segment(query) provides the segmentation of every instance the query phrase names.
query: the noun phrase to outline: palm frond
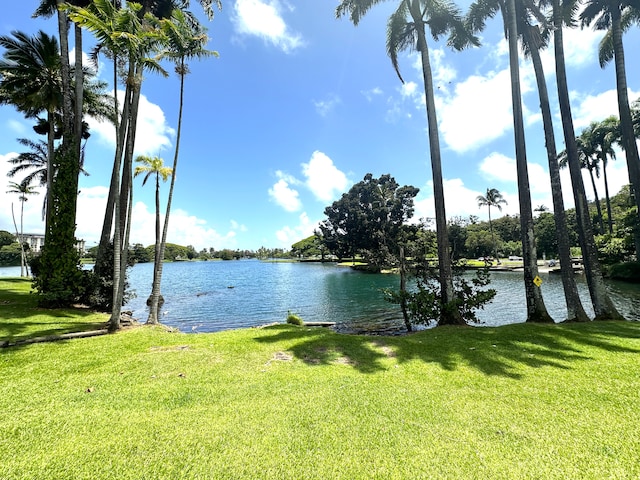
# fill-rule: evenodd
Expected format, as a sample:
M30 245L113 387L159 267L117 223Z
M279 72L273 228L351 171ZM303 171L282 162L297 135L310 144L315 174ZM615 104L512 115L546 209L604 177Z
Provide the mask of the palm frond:
M398 53L407 49L415 48L417 40L417 36L414 23L408 21L409 11L409 6L407 0L403 0L397 9L389 18L387 25L387 38L386 43L387 53L398 76L402 83L405 83L400 72L398 58Z

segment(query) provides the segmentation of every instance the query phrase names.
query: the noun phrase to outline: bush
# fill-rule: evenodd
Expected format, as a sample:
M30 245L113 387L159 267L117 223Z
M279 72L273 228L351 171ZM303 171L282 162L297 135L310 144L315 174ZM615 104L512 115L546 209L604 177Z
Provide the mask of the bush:
M467 279L462 276L463 270L460 268L456 268L453 281L454 291L454 300L444 305L441 300L440 286L436 269L428 266L420 266L415 273L416 281L416 287L414 291L396 291L389 289L382 290L388 302L400 304L403 299L406 303L408 316L410 321L415 324L427 325L438 322L442 312L457 309L466 322L479 323L476 311L484 308L484 305L492 301L496 294L494 289L481 289L491 283L488 268L477 270L473 278Z
M288 311L287 318L286 320L288 324L302 326L305 324L304 323L301 317L295 314Z
M627 262L623 263L620 263L610 266L609 271L609 277L612 279L619 280L636 283L640 283L640 262Z

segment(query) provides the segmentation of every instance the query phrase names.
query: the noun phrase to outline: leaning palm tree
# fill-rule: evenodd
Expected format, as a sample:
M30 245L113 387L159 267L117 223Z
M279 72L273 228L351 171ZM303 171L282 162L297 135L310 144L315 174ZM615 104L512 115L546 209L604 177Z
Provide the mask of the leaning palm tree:
M514 137L522 239L524 271L524 280L527 308L527 322L552 322L544 303L540 289L533 281L538 275L537 256L533 228L533 212L531 199L526 152L518 54L518 24L515 0L478 0L471 5L468 17L468 22L475 32L484 29L486 19L494 16L500 11L502 15L505 34L508 40L512 104L514 128Z
M624 29L622 19L627 17L640 15L640 0L587 0L584 8L580 15L581 27L592 25L597 30L606 30L609 34L603 39L605 43L601 49L600 64L602 68L611 60L612 56L603 53L608 41L611 48L615 65L617 97L622 143L626 155L629 180L634 191L633 196L636 202L638 218L640 219L640 159L634 131L628 92L624 51L622 37ZM635 236L636 255L640 255L640 232L636 229Z
M563 32L564 26L575 27L575 16L578 6L577 0L551 0L555 66L558 97L567 156L567 163L569 168L574 198L580 243L585 271L587 281L596 319L617 319L621 317L610 298L605 286L599 261L593 233L582 175L571 110L565 62Z
M492 226L491 211L491 207L495 207L500 211L502 211L502 204L506 205L507 203L502 194L495 188L487 188L486 194L485 196L479 195L476 199L479 209L486 206L488 209L488 213L490 232L494 246L495 254L498 264L500 264L497 245Z
M25 277L26 261L26 257L24 247L24 233L23 226L24 204L28 199L27 195L39 194L34 188L27 183L10 182L9 185L10 190L6 193L15 193L19 195L19 199L21 203L20 220L20 230L18 234L17 224L15 226L15 215L14 218L14 225L16 229L16 235L20 244L21 250L21 277ZM12 206L12 215L13 213L13 204Z
M177 168L182 128L182 121L184 101L184 82L189 70L186 60L194 58L201 58L218 55L217 52L205 49L208 39L205 29L198 23L190 19L182 10L174 9L171 18L162 20L161 27L165 34L167 41L165 50L161 53L161 57L170 59L176 62L175 70L180 78L179 108L177 132L171 179L161 240L156 247L156 258L161 260L156 262L152 287L152 293L150 297L150 308L148 323L154 324L158 322L159 315L160 289L162 273L162 264L167 236Z
M155 212L156 216L155 235L154 281L155 286L156 271L161 267L163 256L161 250L160 191L160 178L164 183L173 174L173 170L169 167L164 166L162 158L158 157L138 156L135 161L140 164L134 169L134 177L144 174L142 185L144 186L150 177L155 176ZM148 323L158 323L157 320L157 312L150 311L149 319L155 318L156 320ZM158 302L156 301L155 309L158 309ZM150 301L152 297L149 297L148 303L151 307ZM157 297L160 295L158 290Z
M434 196L438 250L439 275L441 299L443 307L439 324L465 324L458 308L450 308L455 302L444 196L441 157L430 57L426 34L427 28L435 40L448 33L447 44L458 51L470 45L478 45L478 40L468 32L463 23L460 11L453 3L447 0L401 0L396 10L388 20L387 31L387 53L400 79L404 82L400 73L398 58L399 52L411 48L419 52L421 57L426 104ZM376 4L382 0L343 0L336 10L337 18L347 14L356 26L362 17Z

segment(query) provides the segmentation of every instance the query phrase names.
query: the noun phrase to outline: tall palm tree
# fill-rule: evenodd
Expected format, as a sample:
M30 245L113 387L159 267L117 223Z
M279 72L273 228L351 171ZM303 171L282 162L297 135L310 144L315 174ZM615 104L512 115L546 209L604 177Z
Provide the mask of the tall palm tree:
M546 309L540 289L533 281L538 275L537 256L533 228L533 215L528 174L521 95L518 53L518 26L515 0L478 0L471 5L468 15L468 23L475 32L484 29L486 19L495 16L498 12L502 14L504 29L509 44L509 57L514 128L514 134L521 227L522 235L525 291L527 306L527 322L553 322Z
M628 94L624 49L622 40L623 28L622 21L623 15L638 15L640 11L640 0L587 0L584 8L580 15L581 27L592 25L597 30L605 30L611 33L604 40L609 41L612 48L615 66L618 108L619 114L622 143L626 156L629 179L634 191L638 217L640 220L640 159L634 131ZM634 236L636 249L636 255L640 255L640 232L637 228ZM600 54L600 61L601 67L605 66L612 57Z
M27 183L23 182L23 183L10 182L9 185L10 190L6 193L16 193L19 195L19 199L21 203L20 220L20 230L19 235L16 227L16 235L20 244L21 250L21 277L25 277L26 261L26 257L24 249L24 235L23 226L24 204L28 199L27 195L33 195L39 193ZM14 218L14 225L15 223L15 216ZM12 212L13 214L13 207Z
M162 273L162 260L164 255L175 182L179 153L181 135L184 100L184 82L189 70L186 60L193 58L201 58L219 55L214 51L205 50L208 39L205 29L198 23L190 20L183 10L174 9L171 18L162 20L161 25L167 39L166 49L161 53L161 57L170 59L176 62L175 72L180 76L179 110L176 140L171 179L161 240L157 246L156 255L159 260L155 265L148 322L152 324L158 323L159 315L160 289Z
M457 308L445 308L454 304L453 276L448 240L441 157L429 49L426 37L427 27L435 40L448 33L447 44L458 51L470 45L478 45L478 40L465 29L459 9L452 3L446 0L401 0L396 10L388 20L387 31L387 53L401 81L403 81L399 68L398 55L400 51L410 48L416 49L421 57L426 104L434 196L438 250L439 275L441 299L443 307L439 324L461 324L465 323ZM361 18L376 4L383 0L343 0L336 10L336 16L340 17L348 14L352 22L357 26Z
M86 8L67 6L70 18L79 25L93 32L98 41L117 56L127 60L126 87L120 121L116 128L117 138L108 203L113 209L107 209L99 249L104 255L113 224L114 259L113 264L113 283L114 287L110 330L117 330L120 326L120 313L124 295L124 283L128 249L128 238L131 222L133 162L133 150L136 132L138 109L142 83L142 76L145 69L166 74L155 59L151 58L151 54L155 52L164 38L158 28L153 28L152 19L149 14L142 16L143 5L133 2L127 3L126 7L120 8L110 0L95 0ZM117 112L117 97L114 97Z
M488 208L488 213L490 232L494 246L495 254L498 264L500 263L496 241L492 226L491 211L491 207L495 207L500 211L502 211L502 204L506 205L507 203L502 194L495 188L487 188L486 195L484 196L480 195L476 198L479 208L486 207Z
M550 38L550 31L539 5L529 2L525 4L518 2L518 31L521 37L523 53L532 60L539 95L549 170L557 241L563 287L567 312L566 321L590 321L585 311L579 295L573 270L566 217L558 163L555 136L548 91L540 51L548 46ZM540 205L533 211L544 212L549 210L546 206Z
M165 183L173 173L172 168L164 166L163 159L159 157L138 156L135 161L140 164L134 169L134 177L144 174L142 185L144 186L151 176L155 176L155 210L156 217L155 238L154 279L155 284L156 270L161 267L163 256L163 252L161 252L161 233L160 210L160 178ZM157 323L157 311L154 317L156 321L148 323ZM150 317L152 316L152 312L150 312ZM158 308L156 303L156 309Z
M597 253L582 176L572 117L566 70L564 51L563 30L564 26L575 26L575 15L578 5L577 0L551 0L552 10L552 21L557 90L567 157L575 203L578 231L587 281L596 319L617 319L622 318L609 297L603 278Z

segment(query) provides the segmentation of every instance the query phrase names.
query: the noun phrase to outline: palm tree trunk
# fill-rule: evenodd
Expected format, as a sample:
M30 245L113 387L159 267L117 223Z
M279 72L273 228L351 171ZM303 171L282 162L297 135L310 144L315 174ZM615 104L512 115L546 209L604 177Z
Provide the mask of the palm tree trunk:
M640 159L634 131L629 102L626 76L626 72L622 34L620 12L619 8L613 8L611 15L611 23L612 39L614 50L618 105L620 121L620 127L627 163L629 179L633 190L633 196L637 207L638 223L640 223ZM634 229L634 240L636 251L636 258L640 257L640 225Z
M610 235L613 235L613 227L612 212L610 198L608 183L607 170L607 161L606 154L602 152L602 157L601 159L603 167L603 175L605 191L605 202L606 202L608 230Z
M411 15L415 23L418 40L417 45L421 56L423 77L426 100L426 110L428 123L429 141L432 175L434 187L434 196L438 253L439 276L442 307L439 325L467 325L457 308L449 308L454 305L455 297L453 282L453 277L448 238L440 148L433 85L428 46L426 39L424 23L421 14L419 1L413 0L410 6Z
M566 321L579 321L584 322L590 320L585 311L581 302L575 280L571 258L566 221L566 217L558 163L555 136L547 86L539 50L539 46L534 44L533 39L528 30L525 30L524 34L530 47L530 52L536 78L540 102L550 176L555 225L562 280L567 311Z
M562 26L562 11L560 5L560 0L553 0L554 45L556 73L558 96L567 155L567 162L569 167L574 197L580 242L582 250L584 268L596 319L621 319L622 317L616 309L609 296L602 276L589 215L586 196L578 154L572 118L564 57Z
M24 277L25 260L24 241L23 225L24 207L25 197L23 193L21 200L21 208L20 235L18 239L20 243L21 251L21 277Z
M162 233L162 237L159 247L156 247L159 257L159 261L156 269L154 266L154 279L153 279L149 321L154 320L158 322L159 317L161 290L161 284L164 254L168 229L177 168L179 156L184 99L185 60L182 56L180 63L180 84L179 111L176 138L176 143L172 168L172 172Z
M114 163L112 171L109 190L99 245L96 260L96 265L102 264L101 260L107 251L107 246L111 238L111 233L114 222L114 214L116 197L116 193L119 189L120 173L125 142L129 124L130 110L132 91L130 82L127 82L123 104L123 110L120 122L116 121L116 149L114 157ZM116 115L118 114L117 87L117 83L114 83L114 103ZM129 77L133 79L134 71L130 66L129 73ZM116 68L114 64L114 82L116 82Z
M75 107L74 118L75 154L79 161L81 154L81 148L83 125L83 102L84 84L82 50L82 29L76 24L74 24L75 42Z
M601 206L594 175L592 167L588 167L591 182L594 193L595 202L598 218L598 222L601 231L596 233L604 233L605 230L604 227L602 212Z
M51 201L53 177L53 167L55 152L55 146L54 142L55 136L55 130L54 111L47 111L47 120L49 124L49 130L47 136L47 188L45 201L46 206L45 215L45 232L48 231L50 223L50 211L52 202Z
M503 14L506 30L508 34L513 116L518 187L522 236L525 292L527 307L527 322L553 322L546 309L540 288L533 283L538 274L537 257L533 227L533 218L528 171L521 99L518 51L518 38L515 5L515 0L509 0L506 4L506 9Z

